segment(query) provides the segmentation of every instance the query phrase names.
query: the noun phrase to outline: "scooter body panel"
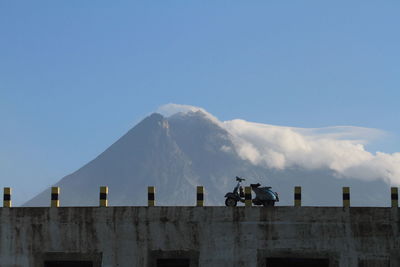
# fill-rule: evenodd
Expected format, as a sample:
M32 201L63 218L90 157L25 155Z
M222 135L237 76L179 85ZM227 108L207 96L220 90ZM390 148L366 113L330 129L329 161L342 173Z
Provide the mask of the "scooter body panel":
M269 200L270 201L276 201L278 200L276 194L269 188L271 187L261 187L257 188L253 188L253 190L256 194L256 198L257 198L263 201Z

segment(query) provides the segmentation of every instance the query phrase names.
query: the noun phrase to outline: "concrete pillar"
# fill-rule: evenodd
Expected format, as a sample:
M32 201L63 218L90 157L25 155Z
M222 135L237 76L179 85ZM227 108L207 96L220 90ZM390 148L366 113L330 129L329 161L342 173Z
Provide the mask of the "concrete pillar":
M9 187L4 187L3 202L3 207L11 207L12 205L11 199L11 195L12 189Z
M52 187L51 194L51 207L59 207L59 199L60 187Z
M343 190L343 207L350 207L350 188L348 187L343 187L342 192Z
M108 205L108 187L106 186L101 186L100 189L100 194L99 198L100 196L99 203L100 207L107 207Z
M391 207L393 207L397 208L398 206L398 188L396 187L391 187Z
M252 202L251 187L246 186L245 189L245 205L246 207L250 207L252 206Z
M149 186L148 189L148 206L150 207L155 206L155 187L153 186Z
M197 195L196 193L197 204L195 204L199 207L203 207L204 205L204 187L202 186L197 186Z
M301 186L295 186L294 191L294 206L296 207L300 207L301 205L301 198L302 200L301 193Z

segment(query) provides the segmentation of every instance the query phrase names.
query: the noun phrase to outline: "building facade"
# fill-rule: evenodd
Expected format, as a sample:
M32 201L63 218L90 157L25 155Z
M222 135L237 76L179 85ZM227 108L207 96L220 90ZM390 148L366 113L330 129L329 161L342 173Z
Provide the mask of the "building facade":
M307 266L330 267L387 267L400 266L399 217L397 208L353 207L347 208L337 207L132 207L51 207L47 208L0 208L0 266L5 267L128 267L272 267L292 266L296 267Z

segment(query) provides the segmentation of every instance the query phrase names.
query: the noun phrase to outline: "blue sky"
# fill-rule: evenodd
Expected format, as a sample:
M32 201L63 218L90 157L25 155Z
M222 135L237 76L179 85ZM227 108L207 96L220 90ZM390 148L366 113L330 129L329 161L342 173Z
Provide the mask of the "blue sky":
M370 151L379 150L390 153L400 151L399 99L400 71L400 1L390 1L183 1L0 1L0 186L13 186L17 200L29 197L91 160L145 116L165 103L179 103L203 107L222 121L237 118L269 124L303 127L320 127L336 125L349 125L376 128L389 132L387 138L369 146Z

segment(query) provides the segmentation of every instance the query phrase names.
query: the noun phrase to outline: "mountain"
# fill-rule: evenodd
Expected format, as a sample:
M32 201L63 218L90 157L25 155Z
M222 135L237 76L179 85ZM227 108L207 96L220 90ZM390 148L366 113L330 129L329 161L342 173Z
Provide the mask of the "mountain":
M282 169L255 164L239 155L231 133L207 113L200 110L179 112L167 117L157 113L148 116L92 161L73 173L62 178L55 186L61 186L60 201L62 206L98 206L99 187L105 185L109 186L109 205L147 205L147 186L156 186L156 205L195 205L196 185L204 185L206 192L205 201L207 205L223 205L225 193L232 190L235 184L234 176L247 177L246 184L259 182L264 185L272 186L274 190L279 192L281 201L278 205L293 205L293 187L300 184L303 188L303 205L341 205L341 186L351 186L351 205L374 206L390 205L389 186L381 180L370 181L348 177L341 177L333 170L326 168L309 169L296 166L292 166ZM27 202L23 206L48 206L50 202L50 188Z

